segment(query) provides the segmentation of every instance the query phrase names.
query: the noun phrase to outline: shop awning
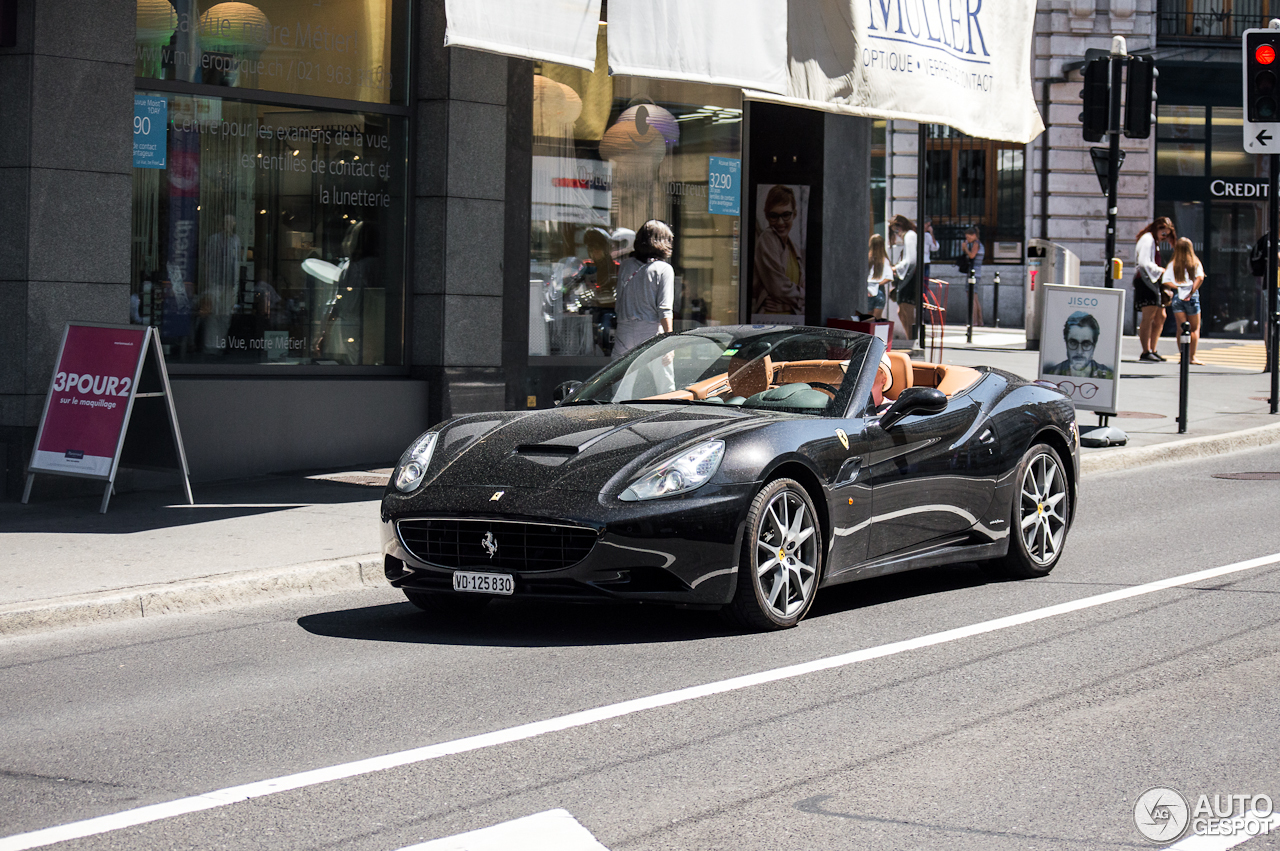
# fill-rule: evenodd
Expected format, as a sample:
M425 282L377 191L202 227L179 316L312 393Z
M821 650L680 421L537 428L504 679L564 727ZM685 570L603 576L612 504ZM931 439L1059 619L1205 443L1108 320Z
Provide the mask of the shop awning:
M1031 60L1035 4L1023 0L758 0L608 0L608 57L612 73L740 86L749 98L862 116L946 124L972 136L1026 143L1044 130L1032 93ZM599 0L447 0L447 43L589 68L594 67Z
M546 61L593 70L595 66L597 36L600 20L601 0L446 0L445 46L457 46L522 58Z

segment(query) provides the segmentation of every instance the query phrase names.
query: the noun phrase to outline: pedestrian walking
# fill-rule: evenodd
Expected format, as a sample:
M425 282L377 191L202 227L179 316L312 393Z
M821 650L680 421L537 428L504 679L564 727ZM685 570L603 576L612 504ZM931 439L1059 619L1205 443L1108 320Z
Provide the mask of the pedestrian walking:
M982 283L982 262L987 253L986 247L982 244L977 225L969 225L964 232L964 242L960 243L960 251L969 269L961 269L973 275L973 303L969 308L972 312L974 325L983 325L987 324L982 320L982 300L978 296L979 290L978 285ZM967 274L964 281L967 285L969 278Z
M931 218L925 217L923 227L924 247L923 284L925 293L928 294L931 277L931 264L932 256L940 247L933 233Z
M1140 310L1139 337L1143 351L1138 360L1150 362L1162 362L1166 359L1156 350L1166 317L1165 307L1172 301L1171 294L1162 289L1160 285L1164 272L1159 243L1178 239L1172 221L1166 217L1158 217L1139 232L1136 241L1136 270L1133 282L1135 309Z
M1177 328L1181 329L1184 323L1190 323L1189 362L1195 365L1204 365L1196 357L1201 324L1201 310L1199 292L1205 278L1203 267L1195 253L1192 241L1187 238L1181 238L1175 244L1172 259L1163 272L1162 283L1176 288L1170 307L1175 319Z
M919 293L921 269L917 266L917 254L918 236L915 224L903 215L897 214L891 219L890 229L896 241L902 244L902 257L894 267L895 286L894 292L900 318L907 340L915 340L915 315L916 301Z
M876 321L881 320L886 305L888 289L892 286L894 277L893 268L889 262L884 239L880 234L872 234L869 241L868 260L869 275L867 283L868 305Z
M672 255L674 237L670 227L658 220L649 220L637 231L633 251L622 263L617 273L618 286L616 297L617 323L616 340L611 356L616 361L633 348L660 333L672 333L673 326L674 271L669 262Z

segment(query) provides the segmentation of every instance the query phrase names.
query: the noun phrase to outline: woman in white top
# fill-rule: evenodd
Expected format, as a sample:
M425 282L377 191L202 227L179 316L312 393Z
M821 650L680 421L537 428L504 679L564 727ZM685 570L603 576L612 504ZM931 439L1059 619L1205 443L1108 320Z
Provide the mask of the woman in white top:
M674 237L670 227L658 220L649 220L637 231L632 254L622 261L617 273L616 311L617 317L616 341L610 357L617 361L632 349L658 334L672 332L674 272L668 261L672 255Z
M874 233L869 239L867 292L869 297L868 304L876 321L882 319L888 289L893 281L893 268L889 262L883 236Z
M1190 364L1203 365L1196 357L1201 321L1201 310L1198 292L1204 281L1204 270L1195 253L1192 241L1182 237L1175 243L1172 260L1163 271L1161 282L1177 288L1170 309L1173 313L1177 327L1181 328L1184 322L1190 322Z
M1159 242L1178 239L1173 224L1167 217L1159 217L1138 233L1135 252L1137 268L1133 281L1134 307L1142 313L1138 333L1142 349L1140 360L1156 362L1166 360L1155 351L1165 320L1165 309L1162 303L1159 284L1164 271L1159 249Z
M917 262L917 253L918 237L915 225L911 220L898 213L890 221L891 233L899 239L903 247L901 259L894 268L894 273L897 283L895 287L899 316L908 340L914 340L915 312L917 296L920 284Z

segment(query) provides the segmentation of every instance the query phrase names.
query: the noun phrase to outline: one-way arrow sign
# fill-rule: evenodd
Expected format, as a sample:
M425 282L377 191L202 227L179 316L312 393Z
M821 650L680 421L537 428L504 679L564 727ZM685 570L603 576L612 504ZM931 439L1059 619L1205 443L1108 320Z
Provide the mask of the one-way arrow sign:
M1266 146L1271 141L1273 137L1269 135L1265 128L1259 131L1255 138L1260 145Z

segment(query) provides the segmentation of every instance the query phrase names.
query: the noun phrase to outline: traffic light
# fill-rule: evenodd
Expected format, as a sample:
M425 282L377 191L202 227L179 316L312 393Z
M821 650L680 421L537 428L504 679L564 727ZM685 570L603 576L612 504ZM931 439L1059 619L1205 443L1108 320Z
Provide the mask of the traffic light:
M1280 153L1280 89L1280 29L1249 29L1242 34L1242 56L1244 91L1244 116L1243 139L1246 152L1256 154Z
M1159 75L1152 57L1144 55L1134 55L1129 58L1124 121L1124 136L1131 138L1148 138L1154 118L1153 111L1156 99L1155 82Z
M1277 99L1278 94L1277 75L1280 71L1280 31L1268 31L1249 33L1246 45L1246 104L1248 111L1248 120L1252 122L1280 122L1280 103Z
M1083 103L1083 110L1080 116L1083 128L1083 137L1086 142L1100 142L1108 132L1110 95L1109 91L1110 59L1101 57L1089 59L1083 67L1084 87L1081 92Z

